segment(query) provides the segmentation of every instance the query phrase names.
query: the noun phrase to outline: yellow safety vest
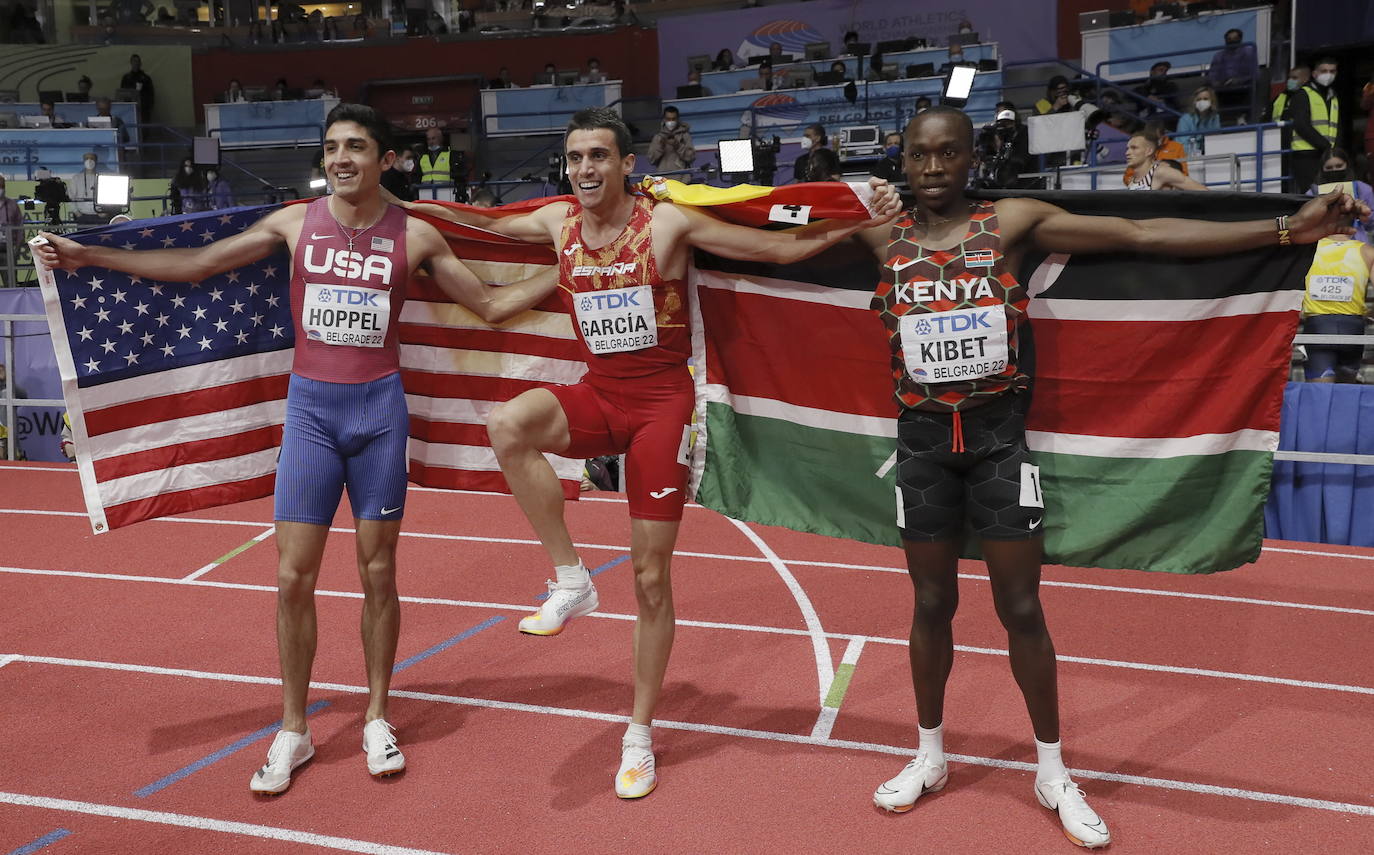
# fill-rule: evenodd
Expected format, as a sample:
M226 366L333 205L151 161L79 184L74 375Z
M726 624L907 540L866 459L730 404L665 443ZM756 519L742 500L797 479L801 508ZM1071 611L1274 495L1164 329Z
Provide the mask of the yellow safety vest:
M441 149L437 155L432 156L427 152L420 157L421 175L421 183L446 183L451 181L450 160L451 154L448 149Z
M1335 145L1339 120L1339 105L1334 95L1329 103L1314 87L1308 86L1302 88L1307 95L1310 107L1310 125L1327 140L1327 149ZM1291 148L1295 151L1315 151L1314 145L1295 133Z
M1308 315L1364 315L1366 291L1370 277L1370 271L1362 256L1363 242L1350 238L1324 238L1319 241L1313 262L1306 277L1306 291L1303 302L1303 312Z
M1271 107L1271 119L1277 121L1282 118L1287 106L1288 92L1284 91L1279 94L1274 100Z

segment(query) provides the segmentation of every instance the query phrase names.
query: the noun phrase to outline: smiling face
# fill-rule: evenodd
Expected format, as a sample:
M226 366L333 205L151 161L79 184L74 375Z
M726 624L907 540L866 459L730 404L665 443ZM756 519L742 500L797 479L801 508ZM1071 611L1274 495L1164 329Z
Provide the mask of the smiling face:
M591 209L618 203L625 192L625 181L633 170L635 159L633 154L622 155L619 151L614 132L604 127L588 130L573 130L568 134L565 144L568 175L577 201L585 208Z
M944 211L961 201L972 161L971 128L961 115L954 112L928 111L911 120L905 132L904 172L920 208L936 211Z
M393 151L381 152L378 143L361 124L350 121L338 121L328 127L325 139L325 172L336 195L347 201L354 202L369 192L376 192L382 171L391 167L396 156Z

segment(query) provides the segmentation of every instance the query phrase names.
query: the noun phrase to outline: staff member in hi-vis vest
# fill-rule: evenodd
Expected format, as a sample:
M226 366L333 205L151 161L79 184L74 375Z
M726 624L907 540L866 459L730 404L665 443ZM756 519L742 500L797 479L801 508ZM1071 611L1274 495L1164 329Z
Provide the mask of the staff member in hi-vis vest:
M1305 333L1323 335L1363 335L1365 327L1366 292L1374 262L1374 247L1343 234L1336 234L1319 241L1313 261L1306 278L1306 291L1302 305ZM1306 379L1313 382L1355 382L1359 370L1363 347L1359 345L1335 345L1307 344Z
M448 201L467 201L466 189L460 166L463 158L461 153L455 153L444 144L444 135L441 129L434 127L426 130L426 149L421 155L418 162L420 170L419 181L423 184L442 184L451 182L456 186L452 189L426 190L420 194L427 198L436 198Z
M1303 192L1314 183L1325 152L1337 145L1340 119L1339 103L1333 87L1337 72L1337 61L1332 58L1323 58L1316 63L1311 80L1291 97L1289 109L1294 135L1292 146L1292 168L1293 182L1291 188L1294 192Z

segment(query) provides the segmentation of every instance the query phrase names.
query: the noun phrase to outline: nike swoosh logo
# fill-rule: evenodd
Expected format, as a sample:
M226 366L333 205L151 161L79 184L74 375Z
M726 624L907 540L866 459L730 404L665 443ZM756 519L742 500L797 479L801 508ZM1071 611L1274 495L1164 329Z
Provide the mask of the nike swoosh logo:
M666 497L671 493L676 492L677 488L668 487L670 488L665 488L658 491L650 491L650 496L656 499L662 499Z
M1030 522L1028 528L1032 530L1036 528L1042 523L1043 517L1041 518L1037 518L1031 521Z
M894 264L893 267L894 272L900 272L906 268L918 263L920 259L914 259L898 264Z
M402 508L398 507L389 509L384 507L381 510L381 515L389 515L397 512Z
M312 232L311 236L310 236L312 240L319 240L328 238L333 236L329 234L323 235L319 235Z

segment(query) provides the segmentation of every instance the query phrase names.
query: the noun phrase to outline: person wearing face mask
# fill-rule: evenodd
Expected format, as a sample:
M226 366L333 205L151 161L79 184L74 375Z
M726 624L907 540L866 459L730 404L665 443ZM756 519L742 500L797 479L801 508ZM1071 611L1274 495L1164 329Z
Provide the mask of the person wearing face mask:
M1291 168L1292 192L1304 192L1315 182L1322 163L1322 153L1337 145L1340 122L1339 102L1333 87L1337 72L1336 59L1327 57L1315 63L1312 80L1291 97L1290 115L1294 136L1292 143Z
M205 171L206 197L208 209L216 210L234 207L235 203L230 184L220 173L217 167L210 167Z
M68 199L72 204L72 211L77 222L93 222L97 220L103 224L104 220L97 212L95 206L97 179L99 172L97 155L93 152L86 152L83 157L83 168L68 179Z
M426 184L454 183L454 190L438 189L427 192L427 197L450 201L466 202L466 158L464 152L453 152L446 144L443 130L433 126L426 131L426 146L418 160L418 183ZM415 183L416 176L412 174L411 185Z
M1257 58L1255 48L1252 44L1243 44L1244 35L1240 29L1232 28L1225 33L1225 46L1213 56L1208 68L1207 81L1220 98L1219 110L1225 120L1234 117L1242 124L1248 121L1248 108L1253 95L1252 88L1257 75Z
M664 109L662 125L651 141L647 156L657 172L663 173L689 169L695 160L696 153L691 137L689 125L681 121L679 112L677 108L669 106Z
M412 202L417 200L416 183L416 160L414 152L409 149L400 149L391 167L381 173L380 181L383 188L404 202ZM447 180L446 177L439 180Z
M809 173L809 167L810 155L813 150L827 146L827 138L824 126L819 124L812 124L805 129L800 143L802 154L795 160L793 173L795 182L805 181Z
M884 138L884 157L873 166L871 174L887 181L895 187L900 193L905 191L905 176L902 161L902 134L896 130L887 134Z
M1346 151L1339 148L1334 148L1326 152L1316 182L1306 191L1309 196L1329 192L1339 189L1358 200L1367 204L1374 203L1374 188L1365 181L1356 179L1351 160ZM1371 229L1374 223L1355 220L1353 224L1355 230L1354 239L1371 244Z
M1192 95L1192 107L1180 117L1177 130L1178 137L1182 139L1189 155L1201 155L1204 150L1204 138L1197 133L1220 129L1221 125L1214 91L1208 86L1198 86Z
M194 213L206 210L206 186L204 178L194 164L192 158L188 157L182 160L170 183L169 194L173 214Z
M1292 97L1311 80L1311 68L1303 62L1291 68L1287 77L1285 87L1274 99L1270 107L1268 119L1272 121L1287 121L1290 117ZM1284 139L1284 148L1288 147L1290 140Z

